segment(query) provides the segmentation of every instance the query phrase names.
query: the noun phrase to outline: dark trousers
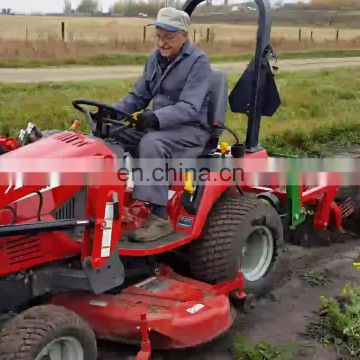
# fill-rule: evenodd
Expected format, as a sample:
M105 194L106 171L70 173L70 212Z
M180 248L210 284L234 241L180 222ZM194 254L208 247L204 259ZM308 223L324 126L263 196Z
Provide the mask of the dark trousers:
M158 161L159 165L164 164L164 159L181 158L195 158L201 155L209 138L209 132L199 127L189 126L183 126L175 129L151 131L146 133L138 132L134 129L130 128L116 135L116 140L135 158L141 163L143 158L143 163L145 170L150 161L152 169ZM168 194L169 184L156 185L153 181L150 185L139 184L135 181L133 196L134 199L162 206L166 206L168 201Z

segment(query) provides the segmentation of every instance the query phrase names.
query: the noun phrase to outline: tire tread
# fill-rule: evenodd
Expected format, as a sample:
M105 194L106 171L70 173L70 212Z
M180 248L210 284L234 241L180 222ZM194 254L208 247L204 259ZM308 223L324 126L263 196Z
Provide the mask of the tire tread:
M51 305L42 305L30 308L8 322L2 329L0 333L0 348L1 360L33 360L34 352L38 345L51 340L51 336L57 333L60 328L70 328L76 332L80 332L86 339L88 347L83 350L92 356L85 356L87 360L96 359L96 339L92 329L82 318L73 312L62 307Z

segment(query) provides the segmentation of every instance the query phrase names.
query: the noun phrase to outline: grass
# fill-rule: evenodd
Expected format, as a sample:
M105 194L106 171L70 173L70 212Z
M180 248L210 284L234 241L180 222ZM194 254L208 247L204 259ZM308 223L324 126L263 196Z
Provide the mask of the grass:
M314 339L326 346L334 345L337 351L339 358L347 360L360 358L360 289L353 289L347 286L343 290L342 298L328 298L322 297L322 307L319 313L319 318L308 325L305 335L309 338Z
M235 359L238 360L292 360L297 350L297 344L290 343L282 346L275 346L265 341L260 342L254 346L246 339L243 337L239 337L235 344Z
M143 65L146 61L148 55L142 54L104 54L86 57L52 58L34 59L29 58L9 59L0 59L0 67L5 68L33 68L46 67L61 66L78 65L101 66L130 65Z
M303 342L287 342L280 345L274 345L267 341L261 341L254 345L243 336L236 337L234 360L283 360L306 359L313 359L316 350L313 341L309 342L307 341Z
M272 118L263 118L261 128L260 140L262 145L273 152L314 156L318 156L325 150L332 147L360 143L360 124L358 112L360 105L360 78L353 75L360 69L347 69L305 72L297 73L282 73L278 75L277 82L282 101L282 105ZM26 84L0 84L0 124L10 126L10 132L14 135L30 121L34 122L42 129L68 129L74 118L84 119L71 105L71 101L76 98L89 98L108 103L112 103L125 95L132 85L132 81L114 81L102 81ZM245 137L247 122L246 116L232 113L228 108L227 119L227 125L236 130L243 141ZM229 80L229 88L232 89L238 78L232 75ZM224 133L223 139L233 142L230 135Z
M360 81L352 75L359 69L343 69L339 70L312 71L301 73L282 73L278 75L277 82L282 104L275 115L271 118L263 118L261 128L261 142L263 146L274 152L284 152L288 154L295 154L313 156L319 156L325 149L337 146L360 143L360 123L358 115L358 111L360 104ZM245 134L247 124L244 115L237 116L228 112L228 124L241 135ZM235 82L233 77L230 83L231 89Z
M324 287L328 285L331 281L326 273L322 273L313 271L308 271L310 272L306 272L303 276L304 280L306 280L308 284L314 287Z
M134 54L125 54L117 53L115 54L105 54L89 56L72 56L64 58L49 57L43 58L20 57L16 58L0 58L0 68L36 68L41 67L64 66L78 65L91 66L104 66L127 65L143 65L149 55L140 53ZM280 60L288 59L331 58L335 58L360 57L360 49L341 50L335 49L333 50L312 50L291 52L289 51L279 52L278 56ZM246 52L235 55L209 55L211 63L220 63L244 61L248 61L253 57L253 53Z

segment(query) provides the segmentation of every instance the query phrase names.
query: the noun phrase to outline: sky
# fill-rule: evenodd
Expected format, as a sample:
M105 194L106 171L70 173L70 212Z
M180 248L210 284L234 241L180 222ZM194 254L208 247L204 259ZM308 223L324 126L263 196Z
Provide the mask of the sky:
M62 12L63 8L64 0L0 0L0 8L10 8L16 12L27 12L25 13L34 12ZM107 11L110 5L111 5L117 0L100 0L101 5L103 11ZM75 9L82 0L71 0L73 7ZM236 0L230 0L230 3L238 3L242 1ZM299 0L286 0L284 2L296 2ZM214 2L221 2L221 0L214 0Z

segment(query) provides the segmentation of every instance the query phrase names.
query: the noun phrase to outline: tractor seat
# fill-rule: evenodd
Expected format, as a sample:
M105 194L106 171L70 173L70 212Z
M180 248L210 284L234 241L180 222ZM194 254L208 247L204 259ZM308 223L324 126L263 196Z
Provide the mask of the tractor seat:
M215 152L218 146L219 140L223 130L215 127L215 125L224 125L226 117L226 113L228 97L228 81L226 72L222 70L212 69L212 76L210 90L210 95L208 111L208 122L211 128L210 137L206 144L205 148L199 146L199 147L188 148L181 152L181 154L175 154L185 158L194 158L198 157L200 158Z
M215 127L217 125L223 126L225 123L228 98L228 80L226 72L222 70L214 69L213 68L212 72L211 95L210 96L208 114L208 121L211 127L211 134L209 139L202 154L203 155L207 155L215 152L218 146L219 140L223 130Z

